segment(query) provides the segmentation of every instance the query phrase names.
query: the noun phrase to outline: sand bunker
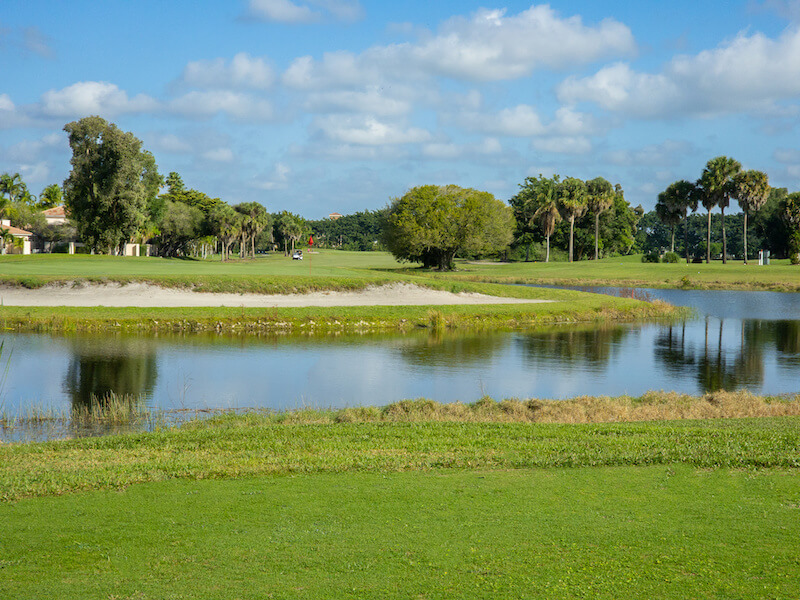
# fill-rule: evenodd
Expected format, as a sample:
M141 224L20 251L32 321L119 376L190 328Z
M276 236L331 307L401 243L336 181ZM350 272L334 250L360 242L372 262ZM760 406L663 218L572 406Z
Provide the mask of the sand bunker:
M184 289L164 288L148 284L134 283L123 285L113 283L93 285L49 285L36 289L5 286L0 288L0 302L7 306L95 306L178 307L220 306L237 307L303 307L435 305L484 304L514 304L548 302L544 300L507 298L474 293L453 293L402 283L370 287L360 291L346 292L315 292L306 294L276 295L221 293L199 293Z

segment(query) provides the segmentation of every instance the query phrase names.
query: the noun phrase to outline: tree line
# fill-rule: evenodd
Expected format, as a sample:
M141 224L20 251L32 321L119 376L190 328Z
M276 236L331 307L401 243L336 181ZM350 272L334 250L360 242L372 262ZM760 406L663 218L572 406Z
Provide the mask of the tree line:
M91 250L116 254L123 252L125 244L150 242L163 257L219 255L221 259L254 257L258 251L281 250L287 255L313 235L315 246L360 251L387 249L400 259L439 269L451 269L455 258L501 257L508 260L577 260L652 251L680 250L688 259L721 254L724 263L731 254L751 256L753 247L769 249L781 257L800 253L800 193L771 188L764 172L742 169L739 162L723 156L709 160L697 181L675 181L660 194L654 210L649 213L626 202L621 186L600 177L585 181L574 177L527 177L507 204L487 192L455 186L417 186L381 210L359 212L334 219L308 220L287 211L271 213L259 202L231 204L186 186L178 173L160 176L154 157L134 135L94 115L64 126L72 150L71 171L62 187L49 184L36 198L16 173L0 175L0 216L50 242L77 238ZM72 220L65 226L47 226L40 211L63 202ZM725 216L725 210L735 198L743 213ZM728 225L743 233L728 241ZM708 211L704 218L695 213L700 205ZM719 219L712 219L712 209L720 210Z

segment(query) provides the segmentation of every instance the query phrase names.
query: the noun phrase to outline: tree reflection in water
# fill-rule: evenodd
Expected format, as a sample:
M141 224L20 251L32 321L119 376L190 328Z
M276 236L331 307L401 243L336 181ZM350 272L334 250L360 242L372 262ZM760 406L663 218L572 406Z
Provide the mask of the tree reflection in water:
M630 329L617 326L571 326L562 327L522 334L517 338L521 346L527 362L534 364L539 362L556 363L560 369L574 367L598 372L603 370L613 355L614 348L621 344Z
M157 355L153 341L140 338L110 337L77 337L72 344L72 354L64 381L64 389L70 396L73 409L84 408L90 409L94 402L101 402L113 395L131 398L139 402L152 395L157 377Z

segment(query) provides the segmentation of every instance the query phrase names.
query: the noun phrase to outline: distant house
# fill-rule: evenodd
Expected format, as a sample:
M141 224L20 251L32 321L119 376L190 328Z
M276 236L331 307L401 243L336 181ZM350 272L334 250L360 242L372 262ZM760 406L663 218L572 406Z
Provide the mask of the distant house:
M67 222L67 216L64 204L41 211L48 225L59 225Z
M342 215L341 214L337 212L332 212L334 213L330 213L328 217L331 220L336 220L342 217Z
M18 240L22 239L22 248L18 247L13 243L0 242L2 254L31 254L31 239L33 233L10 225L10 220L4 218L0 223L0 228L9 232L12 236Z

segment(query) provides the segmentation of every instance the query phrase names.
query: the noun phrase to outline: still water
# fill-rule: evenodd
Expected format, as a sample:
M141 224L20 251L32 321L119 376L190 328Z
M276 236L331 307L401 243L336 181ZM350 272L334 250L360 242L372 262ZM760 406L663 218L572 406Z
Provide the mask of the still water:
M92 396L102 397L109 392L134 395L154 409L337 407L386 404L400 399L422 397L438 400L471 402L486 394L498 399L514 397L566 398L581 395L635 395L659 389L696 393L719 389L748 389L757 393L780 394L800 391L800 293L644 290L648 295L695 308L699 316L681 323L602 326L563 326L529 332L388 335L307 337L141 336L64 336L13 334L0 336L5 343L0 367L8 369L0 393L0 410L12 414L31 405L61 409L87 404Z

